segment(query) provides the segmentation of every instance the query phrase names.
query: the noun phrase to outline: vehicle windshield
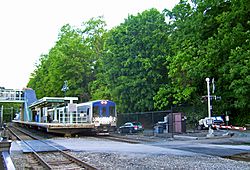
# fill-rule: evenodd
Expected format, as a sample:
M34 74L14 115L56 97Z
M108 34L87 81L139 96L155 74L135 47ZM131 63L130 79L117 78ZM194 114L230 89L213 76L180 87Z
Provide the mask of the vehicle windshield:
M111 103L112 102L105 103L99 102L95 102L93 105L93 109L94 117L99 116L104 117L108 117L110 116L115 117L116 115L115 104Z

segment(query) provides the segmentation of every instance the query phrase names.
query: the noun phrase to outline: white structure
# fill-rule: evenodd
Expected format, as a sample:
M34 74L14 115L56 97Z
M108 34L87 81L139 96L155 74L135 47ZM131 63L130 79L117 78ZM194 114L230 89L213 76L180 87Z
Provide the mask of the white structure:
M207 136L208 137L212 137L214 136L212 126L213 121L211 117L211 113L212 107L210 103L211 100L210 95L210 79L208 78L206 78L207 85L207 89L208 95L207 93L208 103L208 116L207 123L209 126L209 130Z
M57 123L63 116L64 123L72 123L72 114L70 114L64 113L64 109L66 109L68 108L68 104L72 107L74 105L73 103L79 99L76 97L45 97L43 98L38 100L30 105L29 107L32 111L30 117L32 117L31 121L39 122L41 123L45 123L52 122ZM57 113L57 107L64 105L65 105L65 107L62 107L61 113ZM66 105L66 103L68 103L67 106ZM62 111L63 114L61 114Z
M24 103L24 91L22 90L6 89L0 89L0 103L3 102L9 102Z

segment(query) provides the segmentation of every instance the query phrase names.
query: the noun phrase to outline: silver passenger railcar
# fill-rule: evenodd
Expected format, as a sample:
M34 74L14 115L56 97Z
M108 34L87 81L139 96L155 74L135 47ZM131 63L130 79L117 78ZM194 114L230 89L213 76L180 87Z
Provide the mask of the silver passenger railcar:
M107 133L111 131L114 131L116 128L117 119L116 106L115 102L108 100L94 100L96 101L91 101L84 103L74 104L63 107L55 108L57 109L58 121L57 123L68 124L90 124L94 125L94 128L90 130L99 133ZM53 122L49 120L55 112L54 108L48 110L48 122Z

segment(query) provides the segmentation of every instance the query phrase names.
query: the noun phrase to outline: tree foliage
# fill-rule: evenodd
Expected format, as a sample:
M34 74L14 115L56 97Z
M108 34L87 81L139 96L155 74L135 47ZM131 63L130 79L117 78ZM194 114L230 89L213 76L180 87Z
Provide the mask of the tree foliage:
M112 97L118 102L120 111L124 112L145 111L154 109L153 97L158 90L159 86L166 78L165 74L166 70L164 66L165 60L165 56L168 50L167 45L168 29L165 23L165 17L155 9L151 9L135 16L130 16L125 20L126 21L109 32L106 43L106 55L104 60L104 64L106 68L106 74L111 92Z
M250 106L246 101L250 99L247 94L249 91L249 53L249 8L249 4L246 0L237 1L233 0L229 1L219 0L199 0L194 4L190 4L186 1L182 0L172 11L165 11L167 17L169 17L172 30L171 38L172 42L170 42L172 51L170 55L166 58L169 64L167 73L171 82L160 89L156 98L159 103L165 103L171 99L172 104L180 104L186 102L190 104L199 105L197 98L206 94L205 77L215 78L216 82L216 95L222 96L222 101L213 103L215 106L214 114L222 114L227 111L231 111L231 116L236 118L245 117L243 121L238 121L238 123L246 123L250 121L249 116Z
M67 92L67 95L72 96L78 96L80 99L80 101L87 101L91 98L89 90L88 85L91 82L95 79L95 64L99 57L102 52L103 41L102 40L102 35L105 31L104 27L106 23L99 17L88 21L83 23L83 28L74 28L68 24L63 26L59 34L58 40L53 48L49 51L48 55L41 56L40 62L33 74L29 82L28 86L29 86L36 90L38 97L51 96L62 96L64 95L61 89L63 85L66 80L68 81L69 89Z
M42 55L36 69L32 74L28 85L35 89L38 97L49 96L64 96L60 89L66 79L69 83L69 90L66 95L79 96L81 101L86 101L92 99L110 99L118 103L118 112L135 112L168 109L172 106L186 105L195 107L189 116L197 117L205 115L207 105L201 102L201 96L207 95L206 83L205 79L208 77L216 81L216 90L214 95L221 96L222 100L213 102L213 114L221 115L227 111L235 122L239 124L250 123L249 91L250 87L249 67L250 27L250 5L247 0L195 0L191 1L181 0L172 10L165 10L161 13L155 9L150 9L136 15L130 15L124 22L108 31L105 28L105 23L102 18L95 18L83 23L82 28L74 28L69 25L63 26L59 34L58 40L48 54Z

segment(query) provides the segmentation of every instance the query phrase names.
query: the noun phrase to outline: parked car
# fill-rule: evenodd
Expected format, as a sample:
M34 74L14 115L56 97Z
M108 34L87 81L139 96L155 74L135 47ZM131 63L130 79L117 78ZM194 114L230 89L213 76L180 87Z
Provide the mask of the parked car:
M119 127L118 132L119 133L133 133L142 132L144 130L143 125L139 122L128 122L123 125Z

